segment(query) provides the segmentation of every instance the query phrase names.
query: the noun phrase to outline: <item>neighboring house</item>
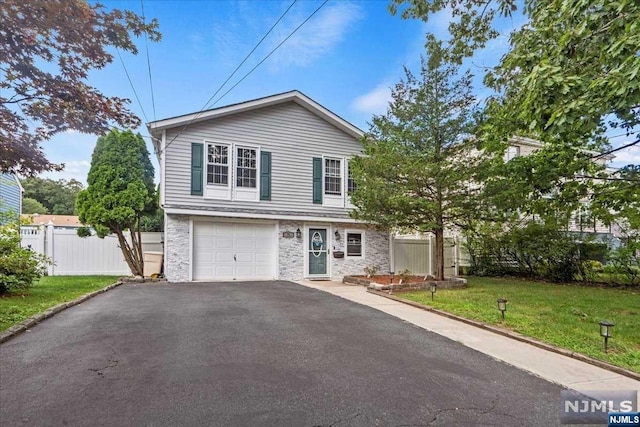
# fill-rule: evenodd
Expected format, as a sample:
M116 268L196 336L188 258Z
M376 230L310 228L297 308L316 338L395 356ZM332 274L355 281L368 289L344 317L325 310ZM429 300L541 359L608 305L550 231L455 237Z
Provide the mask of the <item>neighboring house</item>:
M22 201L23 189L17 176L12 173L0 173L0 212L12 212L17 215L21 214L22 206ZM0 216L0 225L2 221L2 216Z
M80 221L78 216L72 215L60 215L38 214L22 214L21 217L30 221L30 225L53 225L57 228L79 228L83 226L83 225Z
M378 265L383 272L389 269L389 235L350 218L349 192L354 184L349 178L349 159L362 152L361 130L298 91L284 93L215 109L148 123L161 167L161 204L165 211L165 272L169 281L328 278L336 278L348 274L362 274L365 266Z

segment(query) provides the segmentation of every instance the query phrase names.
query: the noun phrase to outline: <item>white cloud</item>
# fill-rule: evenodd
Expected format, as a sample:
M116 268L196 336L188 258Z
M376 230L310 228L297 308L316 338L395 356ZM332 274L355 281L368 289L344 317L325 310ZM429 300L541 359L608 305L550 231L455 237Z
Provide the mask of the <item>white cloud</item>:
M616 157L612 160L611 165L615 167L621 167L625 166L629 164L640 164L640 146L636 145L619 151L614 153ZM631 141L627 141L616 145L622 146L631 143Z
M390 85L384 83L379 85L371 91L355 99L350 107L359 112L369 114L367 115L384 114L387 110L388 104L392 99L391 94Z
M41 176L45 178L49 178L55 180L64 179L68 181L74 179L86 185L86 181L90 166L90 160L73 160L64 162L65 166L63 170L59 172L44 172Z
M340 43L354 23L362 19L363 14L359 5L347 2L331 3L322 9L308 21L274 53L273 67L277 69L289 66L306 66L328 53ZM277 27L276 36L271 41L271 48L275 47L309 16L309 12L305 10L302 14L298 14L293 19L285 20L284 24Z

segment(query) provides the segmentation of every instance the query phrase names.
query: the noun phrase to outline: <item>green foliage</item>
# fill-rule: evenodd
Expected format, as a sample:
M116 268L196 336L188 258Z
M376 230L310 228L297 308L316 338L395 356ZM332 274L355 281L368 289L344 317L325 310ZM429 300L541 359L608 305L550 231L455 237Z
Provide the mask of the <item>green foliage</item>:
M0 170L14 170L27 175L47 170L60 170L65 165L55 165L48 161L40 144L61 132L72 129L89 134L100 134L108 131L112 121L123 127L138 127L140 119L127 109L128 99L117 97L109 97L87 84L88 76L95 70L100 70L113 61L115 49L138 54L132 36L147 35L152 42L160 40L157 20L146 21L132 11L108 10L101 4L84 0L2 0L0 4L2 23L0 30L0 66L3 76L0 82L0 133L2 140L0 147Z
M553 223L541 223L532 221L518 224L511 224L507 227L495 226L487 226L468 234L466 245L470 255L472 265L470 274L481 275L506 275L519 276L564 282L571 282L579 278L585 278L591 271L586 271L591 265L583 262L586 260L585 254L580 252L580 244L569 234Z
M91 230L89 227L84 226L77 228L77 235L82 238L90 237L92 235Z
M45 207L46 212L42 211L36 211L26 212L23 204L23 213L36 213L43 214L50 213L56 215L75 215L75 203L77 195L83 188L82 183L73 179L68 181L61 179L56 181L48 178L29 177L21 181L24 190L24 197L34 199Z
M355 207L352 214L355 218L376 224L381 228L392 228L436 233L438 277L443 277L443 230L449 226L460 226L471 217L478 188L470 184L481 158L472 154L473 145L469 138L473 128L472 113L476 99L471 95L471 76L468 72L458 76L458 67L443 60L441 47L435 42L431 47L429 59L422 58L420 76L416 77L406 68L406 77L392 89L392 100L386 115L373 117L370 130L363 139L364 155L354 158L350 164L357 188L350 199Z
M156 206L154 190L154 170L145 144L141 136L129 131L113 131L98 139L92 158L91 168L88 177L88 188L79 193L77 200L77 208L81 222L93 227L100 238L112 232L117 235L124 257L134 275L141 275L143 270L143 260L140 237L140 222L143 215L154 213ZM127 242L124 231L129 229L131 242Z
M48 214L49 210L41 203L35 199L28 197L24 197L22 201L22 214Z
M1 226L0 227L0 294L11 292L28 288L40 277L44 274L48 260L44 257L28 249L25 249L20 246L20 224L17 220Z
M633 286L640 286L640 243L634 242L624 246L622 246L612 251L609 256L610 258L610 264L613 268L608 271L609 272L623 275L626 279L625 282Z
M592 197L592 208L596 214L608 224L615 223L621 227L621 231L629 238L633 240L640 237L640 165L629 165L614 173L611 180L599 185L595 190Z

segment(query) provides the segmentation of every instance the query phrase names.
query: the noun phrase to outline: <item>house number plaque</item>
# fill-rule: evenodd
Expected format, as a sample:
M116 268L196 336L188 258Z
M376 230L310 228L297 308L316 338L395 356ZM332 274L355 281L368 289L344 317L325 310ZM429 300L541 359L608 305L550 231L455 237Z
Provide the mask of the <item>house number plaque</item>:
M282 234L283 238L293 238L295 234L293 233L295 232L288 231L284 231Z

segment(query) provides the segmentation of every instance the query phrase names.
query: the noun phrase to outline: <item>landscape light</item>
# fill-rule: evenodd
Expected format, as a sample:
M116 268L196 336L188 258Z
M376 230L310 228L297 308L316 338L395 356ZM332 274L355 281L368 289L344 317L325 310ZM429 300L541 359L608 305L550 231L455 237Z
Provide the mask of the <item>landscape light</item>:
M390 271L388 272L390 276L390 281L391 285L393 283L394 275L394 271Z
M505 312L507 308L507 300L503 298L501 298L497 300L498 306L498 308L501 312L503 321L505 318Z
M430 286L430 290L432 298L432 302L434 299L434 295L437 289L437 284L435 283L431 283Z
M615 325L613 323L606 321L601 321L599 322L600 326L600 335L605 338L604 339L604 348L605 354L608 350L608 338L612 337L612 329Z

